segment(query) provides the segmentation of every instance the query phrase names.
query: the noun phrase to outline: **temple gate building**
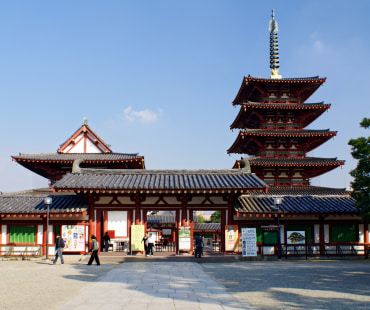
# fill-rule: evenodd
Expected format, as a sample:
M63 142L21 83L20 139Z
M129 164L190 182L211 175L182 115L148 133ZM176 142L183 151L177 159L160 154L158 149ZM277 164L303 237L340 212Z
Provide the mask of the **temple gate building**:
M178 254L192 252L193 231L204 233L205 228L194 224L193 211L221 211L221 222L218 227L212 227L212 233L219 238L221 253L243 253L243 245L240 239L242 228L254 228L256 232L256 243L259 255L365 255L369 248L369 223L363 221L348 190L310 186L311 179L342 165L344 161L333 158L311 158L307 154L337 134L329 130L310 130L304 129L329 108L330 104L305 102L327 79L318 77L302 78L283 78L279 73L279 62L277 34L277 23L273 14L270 23L270 62L271 74L269 78L246 76L232 105L240 105L240 110L230 129L240 129L238 136L227 152L249 155L236 161L232 169L208 170L145 170L144 157L137 154L114 153L106 142L84 121L83 125L57 149L57 153L39 154L21 154L12 157L13 161L50 180L50 188L0 195L0 255L5 256L45 255L47 249L53 254L56 233L61 233L66 243L65 253L86 253L90 242L89 236L95 234L99 242L107 231L115 245L114 249L134 254L143 252L138 241L146 230L163 235L162 227L166 229L165 233L174 243L170 248ZM160 211L172 212L165 227L150 214ZM52 197L52 205L45 205L44 197Z

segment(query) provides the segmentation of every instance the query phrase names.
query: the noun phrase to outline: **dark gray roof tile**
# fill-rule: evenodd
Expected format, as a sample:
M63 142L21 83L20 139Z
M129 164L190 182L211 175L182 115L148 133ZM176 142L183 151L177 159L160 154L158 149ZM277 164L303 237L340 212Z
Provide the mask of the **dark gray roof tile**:
M4 214L43 214L47 213L47 205L44 204L44 198L48 196L52 198L52 203L49 208L49 213L77 213L86 211L88 208L88 204L83 199L83 198L77 195L16 195L6 194L0 196L0 213Z
M348 195L305 195L301 196L281 196L283 200L282 204L279 206L280 212L284 213L299 214L359 214L359 211L354 207L355 201L353 198ZM277 196L268 194L264 195L241 195L233 205L235 210L241 213L273 213L274 199Z
M246 173L240 169L218 170L149 170L127 169L123 170L115 169L81 169L81 172L68 174L61 180L56 182L53 188L60 190L75 189L73 190L98 189L139 190L183 190L187 189L194 190L232 190L257 189L263 189L268 186L254 174Z

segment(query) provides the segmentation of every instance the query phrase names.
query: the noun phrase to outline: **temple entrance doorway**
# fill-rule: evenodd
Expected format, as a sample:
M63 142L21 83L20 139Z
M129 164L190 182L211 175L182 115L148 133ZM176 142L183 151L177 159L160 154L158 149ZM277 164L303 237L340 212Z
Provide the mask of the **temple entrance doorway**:
M177 234L176 215L176 210L166 210L164 211L147 211L146 218L147 216L147 227L146 231L150 234L151 233L154 237L156 241L155 246L155 252L176 252L176 239Z
M221 211L217 211L213 210L212 211L206 210L208 211L193 211L193 218L194 224L193 229L194 251L195 249L195 240L200 234L203 238L203 245L204 243L203 252L206 253L217 253L221 252Z

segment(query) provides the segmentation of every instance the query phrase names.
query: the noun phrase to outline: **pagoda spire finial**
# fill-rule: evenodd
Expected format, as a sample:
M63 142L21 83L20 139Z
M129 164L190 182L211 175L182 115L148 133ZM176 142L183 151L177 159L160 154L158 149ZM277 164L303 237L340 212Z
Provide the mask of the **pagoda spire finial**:
M272 16L272 18L269 23L270 39L270 62L271 74L270 78L273 79L280 79L283 77L282 76L278 74L279 70L279 62L278 43L278 39L277 35L278 29L278 24L275 18L274 10L272 10L271 18Z

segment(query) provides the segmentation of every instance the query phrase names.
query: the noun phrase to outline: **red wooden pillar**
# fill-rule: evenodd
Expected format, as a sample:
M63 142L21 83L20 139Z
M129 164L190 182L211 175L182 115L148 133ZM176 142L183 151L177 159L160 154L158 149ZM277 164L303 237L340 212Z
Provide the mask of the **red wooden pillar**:
M90 236L93 235L95 235L95 211L94 202L92 198L90 199L89 200L89 211L88 209L89 219L88 224L89 228L88 245L88 249L90 249L91 245L91 240Z
M175 230L174 228L175 236L175 250L176 254L179 253L179 234L178 229L179 231L180 214L180 210L176 210L175 221Z
M102 218L101 213L102 213L98 208L95 213L96 217L95 221L96 229L96 238L100 245L99 252L103 245L102 241L101 228L101 224Z
M368 226L369 228L369 223L365 222L364 225L364 242L365 244L369 243L369 231Z
M191 238L190 243L191 241L191 249L190 253L192 253L192 255L194 251L193 246L194 231L193 226L194 225L193 220L193 212L191 209L189 212L189 222L190 226Z
M108 211L102 211L103 213L102 225L103 229L103 230L104 235L106 231L107 233L108 229Z
M129 241L128 251L131 252L131 226L133 222L133 216L134 210L132 209L128 210L127 211L127 225Z
M145 210L143 210L143 219L142 223L144 226L144 230L146 233L147 229L147 211Z
M141 223L141 215L140 204L141 206L140 200L141 202L140 198L140 195L138 194L136 194L135 205L135 225L140 225Z
M223 209L224 210L221 210L221 243L221 252L224 253L225 253L225 232L226 218L226 214L227 210Z
M43 251L42 253L46 255L46 246L47 230L47 219L46 216L43 220L43 244L42 249L43 247ZM9 227L8 225L8 229L9 231Z
M186 199L186 195L183 195L182 200L181 211L182 209L181 216L181 226L187 226L188 222L187 224L187 212L186 205L187 201Z
M324 255L324 245L325 241L324 230L324 217L320 216L319 231L319 251L320 255Z

